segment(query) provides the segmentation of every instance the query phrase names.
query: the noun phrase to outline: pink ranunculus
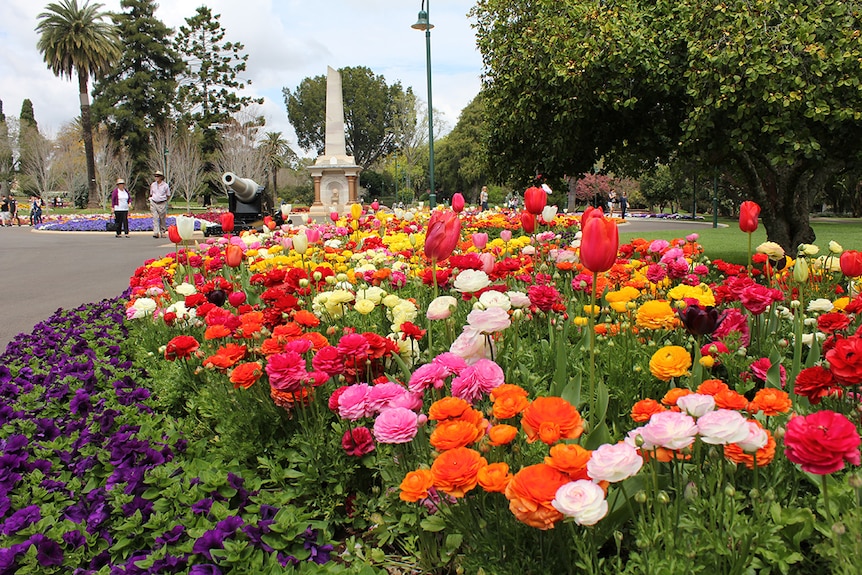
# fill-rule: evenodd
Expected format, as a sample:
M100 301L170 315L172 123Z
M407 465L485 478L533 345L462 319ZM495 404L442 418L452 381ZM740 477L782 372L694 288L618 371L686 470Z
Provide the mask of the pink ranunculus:
M375 413L380 413L401 400L408 392L406 388L399 384L391 381L377 384L371 387L367 398L369 410Z
M677 405L681 410L694 417L699 417L715 409L715 399L710 395L691 393L677 399Z
M339 374L344 371L344 365L342 356L336 347L329 345L318 350L312 359L312 367L316 370L327 373L331 377Z
M725 445L742 441L748 437L749 431L746 418L737 411L725 409L720 409L703 414L697 421L697 425L702 441L710 444Z
M843 415L829 410L822 410L806 416L794 416L788 422L784 439L786 457L792 462L800 465L803 471L820 475L830 474L843 468L846 462L856 466L860 465L860 436L854 424Z
M296 352L284 352L271 355L268 360L265 370L269 378L270 386L274 389L285 392L295 392L300 390L302 383L308 376L305 360Z
M508 328L511 324L511 320L508 314L504 309L497 307L492 307L482 310L474 310L467 315L467 323L472 327L483 334L494 334Z
M607 481L613 483L621 481L636 474L643 465L643 459L636 448L624 442L613 444L604 444L593 451L587 464L587 473L594 482Z
M745 453L753 453L765 446L768 442L768 435L761 425L755 420L747 420L748 431L748 435L745 439L735 442Z
M432 362L421 366L413 371L407 388L412 392L421 392L430 387L440 389L445 385L445 381L451 374L442 364Z
M418 417L416 413L408 409L401 407L386 409L375 418L373 429L374 438L380 443L393 444L409 443L415 436L418 429Z
M423 405L424 394L421 392L416 393L408 391L408 392L390 402L390 407L402 407L417 412L421 410ZM422 416L420 414L420 420L419 425L423 424Z
M367 354L370 349L370 345L367 339L361 334L354 333L342 336L337 345L338 352L349 362L358 361L364 361Z
M338 408L339 416L347 420L355 421L372 415L367 400L370 390L370 386L364 383L349 386L342 392L338 398Z
M753 362L749 367L750 371L754 374L755 377L764 382L766 381L768 371L772 368L771 359L763 357ZM785 387L787 375L783 365L779 365L780 383L782 388Z
M657 283L663 280L667 275L667 271L664 266L656 264L651 264L647 269L646 275L648 280L653 283Z
M432 360L432 363L437 364L443 367L447 370L447 375L456 375L466 368L468 364L464 360L463 358L450 352L445 352L438 355Z
M454 354L460 357L468 364L474 363L480 359L485 358L488 351L491 351L486 349L486 341L485 336L481 332L466 324L461 333L452 344L449 351Z
M661 239L657 239L652 241L648 247L648 252L655 254L660 254L669 247L670 247L670 243L666 240Z
M473 403L489 393L504 382L504 374L499 365L488 359L479 359L478 361L462 370L460 374L452 380L452 395Z
M743 290L740 296L740 300L743 306L750 312L755 315L761 315L774 302L783 300L783 294L778 290L766 287L760 284L751 284Z
M720 323L712 335L715 340L723 340L730 334L734 332L739 333L739 344L746 347L750 344L750 334L747 317L738 308L729 308L721 314Z
M593 525L606 516L608 510L608 506L603 489L591 481L581 479L567 483L558 488L554 498L551 503L554 508L567 517L572 517L574 521L580 525Z
M527 293L532 305L544 312L549 312L557 305L562 302L562 296L556 288L550 285L531 285Z
M356 427L358 428L348 429L343 435L341 443L342 447L348 455L356 457L361 457L369 453L375 449L375 445L372 438L371 432L365 427Z
M297 353L301 355L311 350L313 346L312 342L306 339L300 338L286 343L284 347L284 351L292 351Z
M640 433L644 440L653 446L676 450L682 449L689 446L693 443L698 432L697 425L692 417L684 413L671 411L663 411L652 415L648 423L640 429Z

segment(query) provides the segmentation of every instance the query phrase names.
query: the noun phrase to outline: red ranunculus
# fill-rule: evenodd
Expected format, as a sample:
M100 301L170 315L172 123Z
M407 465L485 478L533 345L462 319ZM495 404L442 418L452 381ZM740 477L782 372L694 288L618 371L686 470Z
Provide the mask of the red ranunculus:
M540 187L532 186L534 187L527 188L524 194L524 198L525 208L530 214L537 215L541 214L547 203L547 193Z
M223 232L228 233L232 232L235 227L235 218L234 213L230 212L225 213L221 214L220 219L221 225Z
M806 416L796 416L789 420L784 438L786 457L792 462L800 465L803 471L819 475L831 474L843 468L846 461L853 465L860 465L860 437L855 425L843 415L829 410L822 410Z
M605 218L589 217L583 227L580 249L580 261L586 269L594 273L607 271L612 267L616 260L619 243L619 235L617 226L615 221Z
M813 406L819 404L822 398L836 393L840 393L840 390L835 382L831 371L825 367L817 365L800 370L794 382L794 393L806 397Z
M434 210L428 224L424 248L426 256L433 261L442 261L449 257L460 239L461 223L457 213L446 210Z
M168 227L168 237L171 242L177 244L181 243L182 239L179 233L178 229L176 225L172 225Z
M827 334L833 334L837 331L841 331L845 330L849 327L851 320L847 314L838 312L832 312L823 314L817 318L818 329Z
M247 296L243 291L233 291L228 296L228 302L234 307L238 307L245 303Z
M825 357L835 380L842 385L857 385L862 383L862 337L854 336L850 337L837 339L833 347L826 352Z
M169 341L165 349L165 358L170 361L177 359L185 359L191 356L200 346L199 342L192 336L185 335L181 335L175 337Z
M242 263L243 255L243 251L241 247L233 244L231 244L225 247L225 262L228 266L236 268Z
M855 250L845 250L840 257L840 265L843 275L850 277L857 277L862 275L862 252Z
M741 231L748 233L753 233L758 228L758 219L761 209L761 207L756 203L752 201L743 201L740 207L739 226Z
M452 208L455 213L461 213L465 206L465 200L462 194L457 191L452 197L451 204Z
M534 232L535 228L535 215L527 211L525 211L520 214L520 219L521 225L525 233L530 234Z
M358 428L348 429L344 434L341 443L342 447L348 455L359 457L369 453L375 449L375 445L370 431L365 427L356 427Z

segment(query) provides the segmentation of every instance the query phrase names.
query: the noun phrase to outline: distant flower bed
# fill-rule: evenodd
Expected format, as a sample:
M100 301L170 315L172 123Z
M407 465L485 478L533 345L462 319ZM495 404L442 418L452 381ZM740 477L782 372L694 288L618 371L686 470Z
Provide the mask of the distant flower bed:
M95 214L93 215L80 215L58 216L47 222L35 226L36 229L50 231L87 232L105 231L107 223L115 221L113 215L105 214ZM129 227L132 232L153 231L152 217L132 214L129 219ZM167 219L167 225L175 225L176 218L170 215ZM200 229L201 221L195 221L195 229ZM195 216L197 220L204 219L199 216Z

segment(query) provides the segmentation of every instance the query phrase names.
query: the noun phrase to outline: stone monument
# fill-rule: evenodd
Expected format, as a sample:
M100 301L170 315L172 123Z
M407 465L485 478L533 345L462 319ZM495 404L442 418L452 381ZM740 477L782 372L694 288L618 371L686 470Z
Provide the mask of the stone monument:
M314 202L310 208L310 215L316 219L328 218L331 212L343 214L350 210L350 205L358 202L358 194L359 174L362 168L356 164L354 157L348 156L346 150L342 84L340 72L328 66L326 100L325 150L309 168L314 184Z

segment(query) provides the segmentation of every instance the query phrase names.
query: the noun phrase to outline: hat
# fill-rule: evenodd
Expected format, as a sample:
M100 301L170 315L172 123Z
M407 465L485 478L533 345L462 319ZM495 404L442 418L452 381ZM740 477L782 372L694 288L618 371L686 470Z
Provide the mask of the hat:
M116 181L116 184L124 184L126 183L124 179L120 178L119 177Z
M159 176L164 177L164 175L162 171L158 170L157 169L154 173L155 176Z

